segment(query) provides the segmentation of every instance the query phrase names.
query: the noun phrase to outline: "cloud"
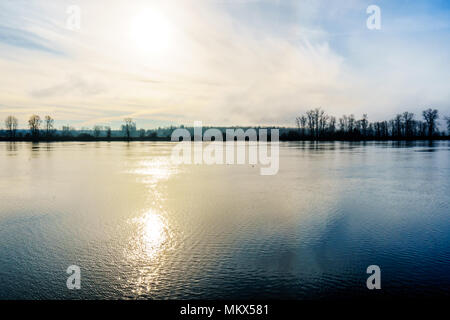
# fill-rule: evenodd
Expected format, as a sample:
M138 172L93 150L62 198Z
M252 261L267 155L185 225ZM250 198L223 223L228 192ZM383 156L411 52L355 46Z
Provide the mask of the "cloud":
M6 44L32 50L39 50L59 55L64 53L58 50L59 49L51 48L52 44L47 41L41 37L33 33L28 31L11 28L0 26L0 42L6 43Z
M65 29L66 11L65 2L54 4L37 0L32 2L33 10L22 10L11 2L2 5L2 22L0 26L0 67L4 76L0 80L1 117L14 111L24 122L30 113L51 112L55 118L64 121L77 121L80 126L119 121L131 115L145 123L189 123L201 119L205 125L294 125L294 116L310 108L322 107L334 115L368 113L372 120L388 118L406 108L418 114L422 107L432 105L449 114L449 55L447 14L432 6L421 14L405 13L391 4L382 2L383 29L376 33L365 28L367 1L352 1L351 5L342 5L341 1L257 1L247 2L175 1L125 1L103 2L77 1L82 9L82 28L78 33ZM129 27L132 20L144 8L158 10L166 16L173 28L169 49L160 56L140 52L129 36ZM438 21L429 23L435 16ZM415 20L414 29L409 27Z
M67 80L60 84L52 86L47 88L36 90L31 93L32 97L41 98L54 96L61 97L65 96L69 94L76 94L86 96L94 96L105 91L105 89L101 85L89 83L85 81L82 77L71 75Z

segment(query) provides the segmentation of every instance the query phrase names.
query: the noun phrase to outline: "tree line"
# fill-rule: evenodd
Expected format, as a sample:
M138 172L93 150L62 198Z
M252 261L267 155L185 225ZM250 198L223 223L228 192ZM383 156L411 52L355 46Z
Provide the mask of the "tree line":
M32 137L39 137L41 130L41 126L43 122L39 115L33 115L28 119L29 133ZM19 123L17 118L13 116L8 116L5 120L5 124L7 136L8 137L14 140L17 136L18 126ZM50 136L54 131L54 119L49 116L45 116L44 121L44 125L43 130L46 136Z
M421 139L426 138L431 139L444 136L446 132L440 132L438 125L439 113L437 109L427 109L422 112L422 120L417 119L413 113L407 111L396 115L393 119L386 121L369 122L367 114L364 114L361 119L356 119L354 115L344 115L338 119L325 113L321 108L317 108L308 111L296 118L297 130L292 130L285 135L286 140L300 140L304 139L319 140L325 139L354 140L375 139L373 140L398 139ZM450 117L444 117L447 127L448 135L450 135Z
M384 140L393 139L397 140L430 139L439 139L445 137L445 132L439 130L439 113L437 109L427 109L422 112L422 119L417 119L413 113L407 111L401 114L397 114L393 119L386 121L369 122L367 114L363 115L361 119L356 119L354 115L344 115L338 119L325 113L320 107L308 111L296 118L297 129L287 128L280 128L280 140ZM148 130L141 129L137 131L136 124L132 118L125 118L120 131L113 134L111 127L95 125L92 129L79 131L69 126L63 126L61 130L55 130L54 119L48 115L42 120L39 115L31 115L28 121L28 129L23 135L22 131L18 136L19 120L11 115L4 120L6 131L2 137L0 130L0 138L6 138L10 140L22 139L35 141L64 140L80 139L85 140L133 140L165 140L170 139L171 132L177 127L171 127L166 129ZM450 117L444 117L447 128L447 138L450 137ZM159 132L163 133L161 138Z
M18 135L19 129L19 122L17 118L11 115L5 118L5 137L11 140L15 140L19 138L23 138L35 141L44 140L54 140L58 138L62 138L66 139L75 138L88 139L93 138L98 139L102 136L108 139L112 139L112 132L111 127L95 125L89 133L83 132L78 132L75 128L68 126L62 126L62 130L56 130L54 123L54 119L50 116L45 116L43 121L39 115L31 115L28 121L28 131L23 134ZM132 136L136 134L136 123L130 118L125 118L122 127L122 133L121 137L131 141ZM144 133L139 132L140 137L145 136L145 129Z

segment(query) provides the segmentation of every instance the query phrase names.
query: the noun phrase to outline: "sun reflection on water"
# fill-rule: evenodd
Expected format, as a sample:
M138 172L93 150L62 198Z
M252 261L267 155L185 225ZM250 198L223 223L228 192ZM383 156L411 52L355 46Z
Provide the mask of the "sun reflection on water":
M133 294L137 297L142 297L151 296L160 275L161 270L165 268L165 263L167 252L172 245L172 237L168 222L162 213L154 209L150 209L137 218L131 219L130 223L133 225L134 233L129 244L131 246L126 253L127 260L129 265L133 266L132 276L129 277L127 281L132 288Z
M142 187L148 190L146 197L147 198L143 205L141 213L128 221L130 225L130 238L128 248L125 254L128 264L133 267L132 275L127 280L130 286L133 287L133 292L136 297L140 297L151 296L161 272L166 266L168 252L174 247L175 232L170 227L166 210L165 205L164 185L169 178L178 172L177 167L172 165L166 157L152 157L140 161L126 172L135 177Z
M145 246L145 250L150 257L159 249L166 239L166 234L165 225L161 217L152 213L148 213L144 218L143 229L143 245Z
M149 258L155 258L165 243L168 238L169 233L167 224L163 217L159 214L154 211L155 210L150 210L140 217L132 219L132 223L137 224L137 236L135 239L135 244L140 254L145 254Z
M169 179L173 174L177 173L176 167L172 166L165 158L163 159L159 159L145 160L140 162L138 168L132 171L133 174L139 175L144 183L151 185L153 185L163 180Z

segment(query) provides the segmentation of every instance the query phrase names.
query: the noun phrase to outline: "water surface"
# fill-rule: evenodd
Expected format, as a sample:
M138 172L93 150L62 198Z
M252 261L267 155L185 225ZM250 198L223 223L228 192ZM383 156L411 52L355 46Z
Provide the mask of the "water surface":
M281 298L300 299L347 298L364 295L389 297L402 295L417 296L450 295L450 142L376 143L320 142L282 143L280 147L280 170L276 176L261 176L257 165L175 165L170 161L171 143L131 142L71 143L0 143L0 299L31 299L92 298L108 299L147 298L155 299L194 298ZM366 267L373 264L379 265L382 272L382 290L375 292L366 289ZM66 288L66 268L71 265L80 265L82 290L72 291Z

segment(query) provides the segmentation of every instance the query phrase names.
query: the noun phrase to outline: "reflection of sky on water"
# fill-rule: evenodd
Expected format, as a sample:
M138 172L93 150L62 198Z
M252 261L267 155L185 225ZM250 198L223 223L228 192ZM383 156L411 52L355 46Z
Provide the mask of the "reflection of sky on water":
M150 160L144 160L139 162L138 168L132 171L132 173L139 175L143 182L146 183L153 184L158 182L161 180L165 180L169 179L172 175L177 173L177 169L170 162L170 158L162 157L164 158L157 158Z
M400 144L388 142L366 143L333 142L307 143L281 143L280 148L280 172L274 176L261 176L258 169L250 166L175 166L170 160L171 144L114 143L83 144L71 143L38 144L40 148L28 143L0 144L0 220L0 268L2 275L0 298L35 299L69 298L104 299L274 298L299 299L368 294L365 285L367 265L376 263L382 268L384 292L394 295L407 291L413 294L450 292L449 241L449 141L426 143ZM65 289L67 265L80 265L83 274L82 291L74 292ZM414 152L431 148L437 152Z
M164 219L161 215L156 213L152 208L151 210L145 213L140 217L131 219L130 223L135 225L137 232L137 237L131 240L135 242L134 246L139 253L140 254L144 254L150 259L156 258L159 251L163 245L167 238L168 228Z
M128 174L135 175L137 180L148 188L148 197L147 206L138 217L131 218L128 222L134 231L130 239L128 248L133 248L124 253L128 259L138 266L136 272L135 276L128 279L130 286L134 287L134 294L139 295L151 294L152 288L152 284L158 276L157 269L153 266L162 264L164 252L170 245L171 231L166 218L163 205L164 201L161 190L159 190L160 183L167 180L173 175L177 173L177 168L170 162L170 158L166 157L152 157L151 159L147 159L137 162L137 167L127 172Z

